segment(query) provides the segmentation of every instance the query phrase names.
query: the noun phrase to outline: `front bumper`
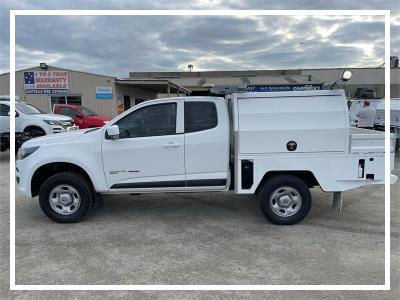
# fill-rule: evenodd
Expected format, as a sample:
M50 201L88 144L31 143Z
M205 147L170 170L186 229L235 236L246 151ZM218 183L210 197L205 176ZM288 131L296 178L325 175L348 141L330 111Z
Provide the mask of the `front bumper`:
M28 169L24 160L17 160L16 163L16 168L15 172L16 180L16 185L19 191L25 196L29 198L31 198L31 191L30 180L28 180L27 172L24 172L28 170Z
M46 134L60 133L65 132L70 130L68 129L75 127L74 123L71 121L60 121L58 122L62 125L49 125L50 128L49 133Z
M51 126L51 133L61 133L66 131L66 129L60 126Z

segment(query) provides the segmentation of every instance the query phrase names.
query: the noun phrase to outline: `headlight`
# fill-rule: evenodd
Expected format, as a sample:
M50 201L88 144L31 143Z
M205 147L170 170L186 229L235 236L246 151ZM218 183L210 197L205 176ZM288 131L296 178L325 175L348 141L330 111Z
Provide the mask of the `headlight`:
M44 122L50 125L61 125L61 123L57 121L53 120L43 120Z
M18 152L17 155L17 160L22 160L30 155L36 151L40 146L34 146L32 147L21 147Z

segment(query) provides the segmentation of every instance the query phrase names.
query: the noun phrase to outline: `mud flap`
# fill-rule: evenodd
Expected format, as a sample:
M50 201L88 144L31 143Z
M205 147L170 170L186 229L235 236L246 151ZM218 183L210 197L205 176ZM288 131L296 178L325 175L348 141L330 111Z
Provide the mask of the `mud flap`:
M334 192L333 195L333 199L332 208L340 212L342 209L342 192Z

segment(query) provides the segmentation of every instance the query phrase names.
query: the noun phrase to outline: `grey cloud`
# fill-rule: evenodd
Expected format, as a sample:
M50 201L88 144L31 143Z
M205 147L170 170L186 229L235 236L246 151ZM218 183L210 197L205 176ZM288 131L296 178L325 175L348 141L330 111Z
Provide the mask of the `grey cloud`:
M121 76L128 67L137 70L176 70L179 66L188 62L198 62L197 68L206 69L214 69L218 66L229 70L234 66L241 69L255 66L259 68L287 68L295 65L300 67L319 66L355 65L365 62L359 49L335 45L321 40L314 28L326 26L325 21L312 18L300 20L288 17L268 17L248 18L226 17L178 17L172 16L152 17L51 17L23 16L17 18L17 44L31 51L42 51L50 53L62 53L65 57L59 62L70 66L77 63L71 57L87 57L81 60L89 62L78 67L91 72L92 66L103 68L103 73L107 71L106 67L111 61L114 69L120 70L117 74ZM346 23L336 39L343 43L349 42L345 30L349 24L356 28L362 27L364 23L355 22L349 17L346 21L340 20L341 24ZM376 21L362 37L366 40L384 34ZM284 28L290 35L278 32ZM335 24L333 20L329 20L328 26ZM304 43L299 47L299 41ZM348 34L353 35L354 30Z
M56 17L17 17L17 45L26 50L17 53L17 68L36 64L38 60L50 57L56 59L55 65L100 73L122 76L127 76L129 71L174 70L190 62L199 63L194 68L211 69L282 68L296 67L359 66L370 66L383 59L383 23L377 21L365 22L356 21L351 18L334 18L323 20L316 18L297 19L282 17L239 18L231 17ZM103 1L97 0L76 2L75 1L22 1L16 2L2 1L0 24L1 28L0 70L8 70L8 19L7 15L9 8L28 9L144 9L166 8L205 9L232 8L241 9L381 9L393 8L396 15L400 8L395 1L368 0L361 3L340 0L319 2L302 0L296 1L207 1L175 1L168 3L157 1L147 3L140 1ZM373 44L373 56L368 58L361 48L350 47L351 43L364 43L369 41ZM400 27L392 25L392 53L399 53L400 41L396 34ZM340 24L339 28L326 39L322 39L316 29L327 29L336 24ZM281 33L282 29L290 34ZM29 56L33 52L38 54Z
M368 41L372 43L376 42L380 42L384 40L384 24L383 20L380 22L352 22L347 24L343 24L329 37L343 43L349 43L366 42Z

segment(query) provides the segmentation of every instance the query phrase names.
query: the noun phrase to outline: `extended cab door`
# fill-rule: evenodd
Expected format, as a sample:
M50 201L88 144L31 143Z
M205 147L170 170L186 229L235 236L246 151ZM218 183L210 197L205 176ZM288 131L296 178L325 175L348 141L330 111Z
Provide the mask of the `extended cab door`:
M151 188L164 190L177 189L184 189L185 185L184 150L183 117L183 100L163 100L158 102L145 103L113 123L119 126L120 138L115 140L108 139L106 135L103 137L102 148L104 171L107 183L110 191L132 189L139 190Z
M184 111L185 139L185 161L187 188L196 190L200 187L208 187L212 189L219 190L226 188L229 184L229 119L225 100L221 98L186 98Z

